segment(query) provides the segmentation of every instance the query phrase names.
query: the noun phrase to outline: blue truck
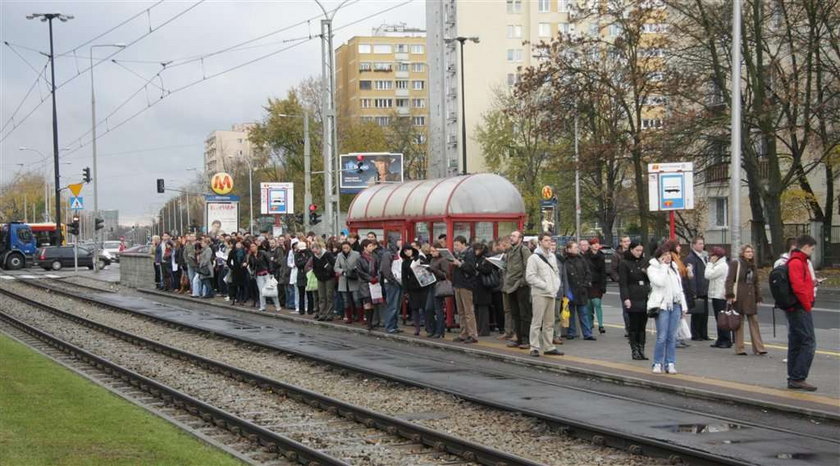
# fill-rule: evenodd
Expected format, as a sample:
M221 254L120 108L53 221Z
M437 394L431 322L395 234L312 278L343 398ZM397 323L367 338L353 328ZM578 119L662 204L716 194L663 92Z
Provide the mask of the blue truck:
M35 236L27 223L19 222L10 222L8 223L0 224L0 268L11 270L21 269L31 264L37 249L37 242Z

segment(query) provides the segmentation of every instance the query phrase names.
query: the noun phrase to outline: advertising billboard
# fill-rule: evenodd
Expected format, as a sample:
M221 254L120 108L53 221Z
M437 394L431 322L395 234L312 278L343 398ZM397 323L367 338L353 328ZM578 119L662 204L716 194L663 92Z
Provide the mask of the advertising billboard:
M260 194L261 204L260 213L263 215L275 215L294 214L294 184L287 182L272 182L268 183L260 183Z
M239 202L206 202L206 231L211 234L217 234L221 232L225 233L238 232Z
M404 176L403 154L395 153L352 153L340 155L341 172L340 177L340 193L357 193L370 186L383 183L403 183Z

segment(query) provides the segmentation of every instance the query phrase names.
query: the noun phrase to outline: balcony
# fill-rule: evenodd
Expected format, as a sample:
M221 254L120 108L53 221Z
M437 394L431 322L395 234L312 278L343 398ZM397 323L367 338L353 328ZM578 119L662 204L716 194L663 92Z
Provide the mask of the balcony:
M725 162L723 163L718 163L710 166L704 170L705 182L706 184L719 183L727 183L730 179L729 162ZM769 165L766 159L760 159L758 165L758 171L760 180L767 180L769 177Z

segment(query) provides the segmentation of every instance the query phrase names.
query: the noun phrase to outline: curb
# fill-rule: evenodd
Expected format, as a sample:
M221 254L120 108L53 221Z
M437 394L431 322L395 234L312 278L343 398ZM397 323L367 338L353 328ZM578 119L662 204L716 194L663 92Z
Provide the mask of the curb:
M417 339L397 334L390 334L382 332L371 332L365 329L334 324L290 315L278 314L273 311L262 312L220 303L205 301L195 301L185 296L174 295L156 290L137 288L138 292L190 302L198 302L228 310L233 310L250 314L284 320L332 329L336 329L361 335L369 335L402 343L441 349L458 351L462 353L539 369L561 374L590 377L623 385L647 388L680 394L696 398L717 401L728 401L744 405L748 405L763 409L769 409L833 421L840 422L840 413L835 413L782 403L756 399L712 390L672 384L592 369L549 363L512 355L508 355L470 347L445 344L430 340Z

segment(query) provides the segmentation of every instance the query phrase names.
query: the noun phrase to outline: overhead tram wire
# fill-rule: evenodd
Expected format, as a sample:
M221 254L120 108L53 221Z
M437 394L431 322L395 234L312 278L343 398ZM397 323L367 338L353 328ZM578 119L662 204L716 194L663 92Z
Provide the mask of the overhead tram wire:
M88 45L130 22L139 17L150 12L154 8L162 4L165 0L159 0L158 2L140 11L134 15L121 22L109 29L81 44L73 48L66 52L55 55L58 57L67 56Z
M284 42L294 41L298 42L216 73L209 75L205 75L201 78L174 89L165 92L158 100L151 102L146 106L115 125L109 126L107 130L96 136L100 138L124 125L175 93L185 90L208 80L236 70L286 51L320 37L320 35L312 35L293 39L289 39ZM414 2L416 0L407 0L400 3L355 20L334 29L334 31L340 30ZM96 125L103 124L120 109L141 92L155 79L159 77L161 73L178 65L173 65L165 68L157 73L140 88ZM63 153L65 157L91 144L91 140L83 143L81 139L91 132L89 130L72 141L79 141L79 146ZM251 39L240 44L247 44L257 39ZM213 52L207 55L215 55L220 52ZM237 46L233 46L222 50L229 50ZM192 59L193 63L202 59ZM295 25L299 25L309 21L304 21ZM268 37L269 34L261 37Z
M174 21L206 1L207 0L199 0L155 27L150 27L148 31L144 33L139 37L132 41L127 43L124 47L118 49L104 58L94 63L93 68L108 60L140 41ZM22 119L7 133L0 138L0 142L4 141L24 122L43 104L44 100L42 100ZM91 70L92 66L88 66L87 68L77 71L76 75L55 86L56 91L74 80L82 74ZM14 119L15 113L10 118L10 120ZM144 10L144 12L148 11L149 9Z
M14 117L26 101L32 92L38 85L41 79L47 80L44 75L46 71L49 64L48 58L45 63L40 72L19 103L13 112L11 117L6 121L0 129L0 133L2 133L10 123L14 122ZM42 97L41 102L47 99Z

